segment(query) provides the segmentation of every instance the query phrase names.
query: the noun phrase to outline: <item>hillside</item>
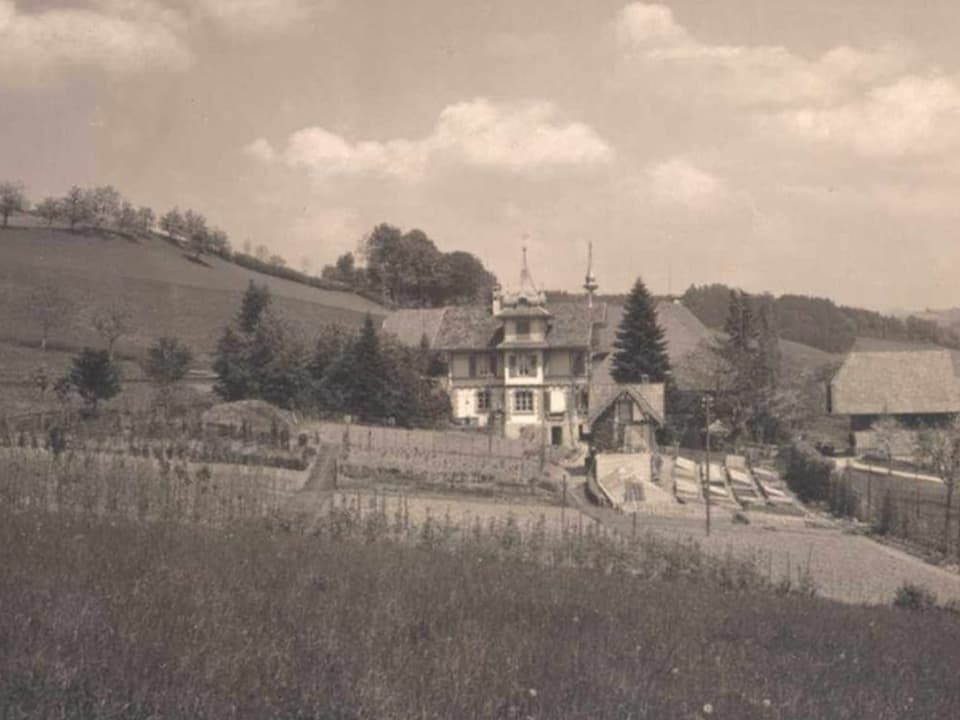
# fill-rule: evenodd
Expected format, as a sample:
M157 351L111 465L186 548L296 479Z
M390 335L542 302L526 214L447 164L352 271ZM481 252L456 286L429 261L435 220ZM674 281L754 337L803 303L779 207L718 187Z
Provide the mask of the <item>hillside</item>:
M72 348L99 342L89 323L98 306L121 301L130 308L136 329L132 336L120 340L119 351L137 354L155 338L166 334L178 336L200 354L211 352L224 326L235 314L242 293L252 279L269 287L282 314L309 332L329 322L358 325L367 312L381 316L385 311L381 306L352 292L320 289L249 270L217 257L206 255L199 261L192 259L184 250L159 236L137 239L113 233L77 234L58 229L20 227L0 231L0 342L38 345L41 334L31 310L31 295L40 284L55 283L75 308L68 325L51 336L53 346Z
M850 350L859 336L915 344L934 344L947 347L960 348L960 337L949 324L927 316L896 317L861 308L839 305L829 299L800 295L784 295L777 297L769 296L782 339L809 345L829 353L844 353ZM683 303L708 327L721 329L725 320L732 288L722 284L689 287L682 296Z

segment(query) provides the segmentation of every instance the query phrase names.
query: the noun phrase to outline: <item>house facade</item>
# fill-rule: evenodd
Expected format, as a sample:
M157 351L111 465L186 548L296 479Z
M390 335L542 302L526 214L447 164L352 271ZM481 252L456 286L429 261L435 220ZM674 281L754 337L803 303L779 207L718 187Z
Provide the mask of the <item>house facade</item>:
M524 260L519 291L509 293L495 287L491 308L467 307L448 308L436 338L435 347L445 353L449 367L447 382L455 420L465 425L488 427L508 437L518 437L526 433L546 433L548 442L557 445L572 445L586 433L589 410L589 385L597 329L602 323L602 315L591 303L579 302L547 303L545 295L535 287Z
M587 297L576 300L549 301L533 282L524 255L519 289L510 293L496 287L490 304L395 311L384 322L384 330L411 346L425 343L444 354L449 370L444 384L450 396L454 420L461 425L481 428L510 437L544 432L548 443L571 446L611 423L609 446L653 448L655 430L664 420L663 384L620 385L611 377L613 346L622 313L621 307L594 300L597 281L588 267L584 285ZM665 331L671 362L676 368L713 336L686 308L676 302L664 301L657 304L658 320ZM621 389L629 387L640 400L630 406L624 401L618 405L610 400Z

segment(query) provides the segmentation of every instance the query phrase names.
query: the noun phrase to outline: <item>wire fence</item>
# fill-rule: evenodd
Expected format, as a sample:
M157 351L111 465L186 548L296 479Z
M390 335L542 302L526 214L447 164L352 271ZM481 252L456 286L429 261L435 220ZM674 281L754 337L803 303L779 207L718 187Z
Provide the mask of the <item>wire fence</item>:
M947 552L960 550L960 510L957 506L957 497L952 499L948 514L947 503L947 488L943 483L857 468L848 467L835 476L832 503L835 511L869 524L879 533L892 535L929 548Z

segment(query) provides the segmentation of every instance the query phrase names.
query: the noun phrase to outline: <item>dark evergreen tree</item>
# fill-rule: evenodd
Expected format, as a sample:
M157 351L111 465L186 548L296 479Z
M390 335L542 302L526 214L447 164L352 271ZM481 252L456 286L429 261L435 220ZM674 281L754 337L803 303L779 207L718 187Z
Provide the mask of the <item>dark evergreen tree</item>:
M258 285L251 280L242 300L241 306L237 320L237 325L242 332L251 333L255 331L264 313L269 309L271 302L271 296L267 285Z
M72 386L88 405L91 411L95 412L100 401L108 400L118 394L121 389L121 373L119 367L111 360L107 351L85 348L82 352L74 358L68 377Z
M301 344L285 325L281 319L271 312L271 300L268 288L251 283L242 300L241 308L233 325L226 328L218 343L213 366L218 378L214 389L223 399L231 401L257 397L285 408L303 408L310 404L309 360Z
M638 278L627 298L621 323L616 336L612 375L617 382L630 383L640 382L645 377L652 382L664 382L669 377L670 365L663 331L657 320L654 302L642 280Z
M350 351L343 354L327 372L323 384L327 394L341 411L356 416L360 422L378 422L388 419L390 404L388 394L387 368L381 349L380 341L372 318L368 313L360 334L351 344Z

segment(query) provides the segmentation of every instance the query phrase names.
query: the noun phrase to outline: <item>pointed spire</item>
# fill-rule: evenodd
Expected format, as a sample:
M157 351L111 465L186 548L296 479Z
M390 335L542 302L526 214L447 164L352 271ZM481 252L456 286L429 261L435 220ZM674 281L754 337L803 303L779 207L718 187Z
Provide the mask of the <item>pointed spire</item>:
M539 296L540 292L533 280L532 275L529 269L527 257L527 247L525 243L522 247L522 263L520 283L520 294L527 295L533 298ZM524 235L524 241L528 237Z

